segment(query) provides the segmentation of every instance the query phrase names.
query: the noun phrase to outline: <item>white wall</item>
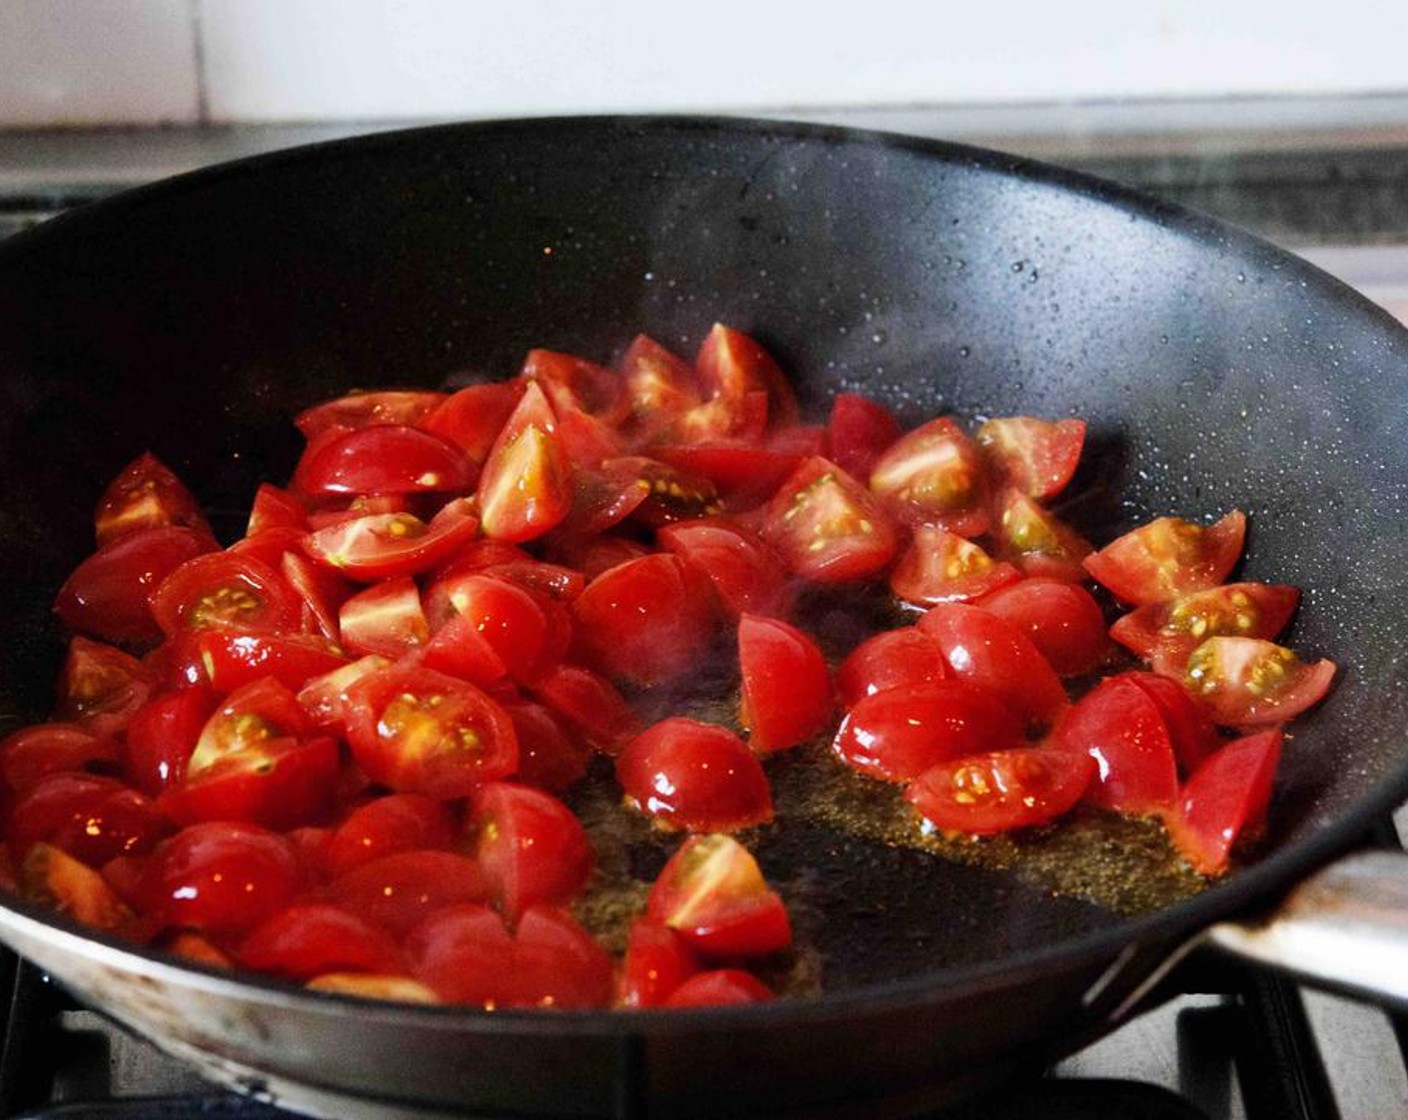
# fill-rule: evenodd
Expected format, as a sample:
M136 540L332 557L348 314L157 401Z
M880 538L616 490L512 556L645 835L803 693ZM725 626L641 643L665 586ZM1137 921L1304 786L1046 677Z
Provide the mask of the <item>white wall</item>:
M1408 10L1401 1L1221 0L1070 0L1027 4L826 0L710 0L706 4L661 0L204 0L0 0L0 125L454 117L598 111L824 109L828 107L1179 96L1408 91Z

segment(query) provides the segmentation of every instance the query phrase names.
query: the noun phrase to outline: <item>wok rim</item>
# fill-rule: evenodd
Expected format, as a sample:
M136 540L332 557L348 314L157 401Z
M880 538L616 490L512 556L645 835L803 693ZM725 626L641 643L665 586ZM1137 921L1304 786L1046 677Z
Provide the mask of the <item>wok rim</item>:
M1133 946L1163 945L1169 949L1220 920L1246 918L1317 869L1360 845L1374 823L1408 799L1408 754L1398 765L1314 834L1291 841L1189 899L1042 947L1023 949L991 961L950 967L805 998L721 1008L565 1011L483 1010L461 1006L405 1004L309 989L250 972L237 975L136 946L12 898L0 898L0 911L70 938L77 952L99 946L107 959L137 974L156 977L215 995L273 1006L351 1007L384 1025L409 1024L500 1033L620 1037L640 1034L687 1033L725 1027L769 1028L886 1013L937 997L956 1000L1046 974L1105 967ZM222 162L121 191L56 216L0 242L0 275L54 238L81 237L86 228L226 179L254 176L280 166L374 155L439 137L501 132L551 132L565 129L603 132L760 135L822 142L832 146L881 147L907 151L942 164L964 164L1004 176L1013 182L1054 188L1151 221L1205 250L1215 245L1250 261L1267 263L1314 286L1330 307L1373 321L1408 342L1408 331L1390 314L1335 277L1294 254L1221 219L1093 175L1022 156L956 142L865 128L743 115L655 114L605 114L502 118L412 126L296 146Z

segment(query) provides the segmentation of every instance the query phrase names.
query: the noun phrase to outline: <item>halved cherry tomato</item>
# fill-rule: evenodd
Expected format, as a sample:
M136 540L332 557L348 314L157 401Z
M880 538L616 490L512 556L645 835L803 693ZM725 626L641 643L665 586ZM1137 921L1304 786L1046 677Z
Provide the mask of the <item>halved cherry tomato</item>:
M303 739L286 737L267 739L228 752L196 767L194 755L183 778L166 786L156 801L162 812L179 826L206 821L246 821L285 831L317 820L330 804L338 776L340 756L338 742L329 736L316 735Z
M769 955L790 947L792 940L791 924L783 900L768 885L756 860L744 846L727 835L712 834L689 837L667 861L651 888L647 903L647 915L676 932L697 952L710 959L748 959Z
M70 642L57 687L57 713L61 718L82 720L98 731L102 723L118 726L134 711L145 702L157 684L153 673L141 662L120 650L76 635Z
M405 951L413 974L448 1002L493 1008L532 1007L568 1010L607 1006L612 996L612 964L604 949L565 912L544 906L529 908L511 934L498 914L482 906L464 905L442 911L420 924L406 940Z
M1160 671L1174 675L1181 673L1192 650L1209 637L1236 637L1272 640L1285 628L1300 602L1300 591L1291 585L1247 582L1219 586L1188 594L1172 601L1142 606L1116 620L1110 628L1110 635L1142 658L1152 661Z
M513 721L519 746L519 765L515 775L515 780L553 792L565 790L583 778L587 772L593 752L590 745L567 731L563 724L546 706L528 700L504 699L500 702Z
M646 687L670 680L696 667L701 649L707 646L714 632L715 618L710 595L699 591L695 578L675 554L657 553L620 564L595 577L572 605L575 645L584 661L605 673Z
M715 498L721 505L733 510L747 509L769 498L807 455L820 452L803 452L782 447L737 439L727 440L716 439L686 445L674 444L655 447L652 452L658 459L695 477L707 480L716 492Z
M732 519L711 517L668 525L659 530L656 538L662 547L677 555L694 571L709 581L725 611L734 618L746 612L757 615L778 615L784 612L789 599L787 570L781 558L770 545L746 526Z
M994 694L968 681L948 679L911 687L890 689L859 699L842 721L831 748L844 763L871 777L900 782L910 780L942 762L987 750L999 750L1019 746L1023 741L1021 719Z
M638 442L646 442L667 429L681 416L700 402L701 395L695 371L691 366L646 335L639 335L630 344L619 364L631 409L630 432Z
M355 518L315 531L307 536L304 547L313 559L354 580L366 582L421 573L444 563L473 538L479 529L474 504L465 498L446 503L428 525L409 513L387 513Z
M45 841L90 866L99 867L118 855L140 855L148 851L170 830L149 799L114 778L79 772L60 772L44 777L18 797L8 815L6 839L12 851L21 857L34 843Z
M1096 760L1091 756L1038 748L1018 748L965 757L941 764L921 774L906 792L906 798L929 824L945 833L988 835L1049 823L1074 808L1097 772Z
M325 861L329 874L335 877L386 855L405 850L449 848L455 839L455 820L443 803L421 794L389 794L372 799L352 810L328 837Z
M1154 702L1158 708L1168 732L1180 774L1190 774L1212 753L1220 747L1222 742L1209 715L1177 680L1153 673L1129 672L1121 675L1142 689Z
M867 696L892 689L919 686L951 677L939 643L915 626L878 632L856 646L837 669L836 682L842 706L850 708Z
M374 392L356 392L318 404L303 411L294 420L296 427L310 441L328 432L345 432L373 426L396 425L417 425L445 401L445 393L421 390L383 390Z
M534 681L530 689L538 699L590 745L608 755L615 755L641 730L640 717L608 680L590 670L571 665L562 665Z
M686 941L662 922L643 916L632 921L622 966L618 995L619 1006L634 1008L661 1006L681 984L701 970L701 963Z
M755 340L742 332L715 322L696 356L695 366L706 398L721 398L735 402L744 401L751 393L762 392L767 405L763 412L764 426L783 427L798 423L799 409L787 379L771 355ZM762 425L755 431L744 429L748 434L761 435Z
M427 594L427 607L432 624L439 625L447 618L461 617L467 629L461 632L465 636L472 632L481 642L491 665L496 661L498 671L490 680L509 674L519 679L530 679L561 657L570 639L568 620L555 614L551 617L533 593L510 581L488 574L470 574L440 581Z
M149 594L177 567L200 554L216 551L219 546L207 531L178 526L145 530L117 538L83 561L63 584L56 598L55 612L72 629L119 644L148 645L160 640L162 632L147 603Z
M114 769L118 758L117 746L112 739L72 722L48 722L25 727L0 740L0 776L10 791L24 793L52 774L75 771L106 772Z
M739 969L717 969L699 973L682 982L664 1002L663 1006L677 1008L728 1006L769 1001L775 998L774 993L754 975Z
M127 725L124 746L124 772L129 781L148 794L155 796L170 785L180 782L184 776L187 762L216 706L215 698L203 687L192 687L158 695L132 715Z
M571 810L551 795L532 787L506 782L493 782L480 787L471 798L467 828L473 853L491 889L498 908L508 922L515 925L529 907L542 903L566 905L582 890L594 866L594 854L583 827Z
M313 561L301 551L285 551L280 560L280 571L287 585L300 605L300 629L311 635L318 635L335 644L341 639L338 613L342 605L354 592L354 586L335 572Z
M860 479L868 479L881 455L903 435L903 429L892 413L879 403L855 393L838 393L834 400L828 423L829 457L851 476Z
M888 566L895 556L899 540L889 516L866 489L830 461L816 456L803 461L778 490L765 509L762 534L776 548L792 572L816 583L843 583L873 577Z
M938 417L905 434L885 451L875 465L869 479L870 489L893 515L908 525L933 524L967 537L979 535L987 529L989 522L986 506L987 484L983 463L976 446L951 417Z
M556 416L538 384L530 383L492 446L479 479L478 495L483 533L490 537L517 543L539 537L563 521L572 508L571 464L558 436Z
M621 378L613 371L577 356L545 349L532 349L525 357L519 376L524 380L538 382L557 408L564 403L610 425L619 425L628 415L630 407Z
M364 676L346 690L347 736L355 759L370 779L399 792L419 792L444 800L466 796L484 782L510 775L517 767L517 745L512 722L498 704L469 683L430 670L394 667Z
M995 471L1010 484L1028 496L1038 499L1049 498L1061 492L1070 480L1078 464L1086 432L1086 423L1078 418L1053 421L1022 416L988 419L976 431L976 441Z
M1211 637L1196 647L1188 659L1184 683L1218 724L1230 727L1253 727L1288 721L1320 701L1328 691L1337 668L1327 658L1307 665L1291 650L1266 640L1236 637Z
M501 430L521 398L527 383L517 379L508 382L477 384L461 389L446 399L417 426L461 448L473 463L482 465Z
M955 676L993 691L1026 720L1039 724L1048 724L1067 708L1068 702L1059 678L1033 642L1013 624L982 608L962 603L939 603L919 618L918 627L938 642Z
M1010 564L994 560L978 545L957 534L932 524L916 527L912 538L890 574L890 588L898 599L913 605L929 606L943 601L972 601L1020 579L1020 572Z
M294 474L294 488L313 499L339 495L447 493L460 495L472 488L478 474L469 458L456 446L428 432L404 425L376 425L351 430L310 443Z
M1278 728L1235 739L1208 757L1181 790L1179 810L1166 816L1166 824L1177 849L1195 870L1210 877L1223 874L1228 868L1230 854L1241 841L1253 837L1263 826L1281 753L1282 733Z
M306 531L308 527L307 512L301 501L290 492L268 483L261 483L256 492L247 524L245 538L254 537L264 532L275 529L291 529L297 531Z
M399 939L434 913L467 903L483 903L489 898L490 886L475 861L454 852L430 849L406 849L372 859L336 876L317 896L384 929Z
M262 677L271 676L290 689L300 689L312 678L331 672L348 663L348 658L339 653L324 638L300 633L252 633L231 628L206 629L187 638L193 656L199 660L203 679L215 693L226 695Z
M1070 708L1053 731L1050 740L1051 747L1095 758L1099 774L1086 791L1085 798L1092 805L1135 814L1164 814L1177 802L1178 786L1176 763L1170 734L1158 703L1128 674L1105 679Z
M766 753L793 747L821 733L830 725L834 706L832 682L823 655L809 636L784 621L745 614L739 619L738 646L742 683L740 722L749 732L748 745L755 751Z
M177 476L150 452L146 452L131 463L110 483L99 502L95 518L97 544L101 547L121 538L150 529L173 526L187 527L209 536L210 528L195 499Z
M298 606L277 571L252 557L229 552L203 554L188 561L169 574L151 595L150 604L153 617L169 637L185 631L216 627L232 627L245 631L274 631L295 629L299 622Z
M401 969L400 955L394 942L385 931L337 907L320 903L305 903L291 906L265 919L245 936L236 950L237 961L246 967L295 980L305 980L327 972L391 973Z
M344 736L348 709L347 690L364 677L388 668L391 662L386 658L375 655L369 655L310 680L298 691L297 700L316 726L330 728Z
M773 818L771 790L761 764L739 737L725 727L674 716L651 726L626 745L616 762L617 776L628 799L642 812L669 826L696 831L728 832L762 823Z
M143 900L143 911L161 925L203 930L216 934L237 935L250 929L287 906L304 883L303 870L295 847L287 838L253 824L233 822L215 822L190 825L162 844L145 863L137 889Z
M309 718L291 690L273 677L262 677L235 691L226 698L208 720L186 765L187 776L196 773L229 756L252 752L258 753L263 745L278 739L297 737L309 729Z
M1094 598L1081 586L1061 580L1033 577L1000 588L982 597L978 605L1010 623L1028 636L1058 675L1065 677L1079 675L1093 670L1104 660L1110 649L1103 613Z
M1245 536L1245 515L1235 509L1207 528L1173 516L1160 518L1123 535L1083 561L1090 575L1124 601L1139 605L1169 601L1222 583L1240 558Z

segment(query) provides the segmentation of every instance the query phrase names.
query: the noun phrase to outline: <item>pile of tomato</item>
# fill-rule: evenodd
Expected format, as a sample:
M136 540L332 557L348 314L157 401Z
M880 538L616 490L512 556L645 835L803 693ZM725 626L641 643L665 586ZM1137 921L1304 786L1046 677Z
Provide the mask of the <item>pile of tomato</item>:
M773 819L767 756L828 738L839 764L904 788L919 827L975 836L1047 824L1079 804L1158 817L1196 870L1217 875L1266 814L1284 723L1324 695L1334 671L1273 643L1298 603L1293 587L1226 581L1241 553L1245 519L1235 511L1209 527L1163 517L1094 550L1050 508L1077 469L1085 428L1079 419L990 418L971 433L947 416L907 430L877 401L839 393L824 424L806 424L778 364L748 335L717 325L690 364L642 335L612 369L564 353L531 351L516 378L449 391L379 391L342 396L296 417L307 443L288 487L260 486L242 539L222 548L186 487L151 454L140 456L106 490L96 514L97 549L62 585L55 610L72 635L53 720L17 731L0 743L3 874L12 890L90 925L213 966L253 969L314 987L391 998L505 1007L693 1006L770 998L762 978L793 945L788 911L737 833ZM595 873L591 842L564 798L601 757L613 765L627 808L681 837L615 959L572 915ZM820 585L842 594L882 584L914 623L879 630L829 661L798 604L799 590ZM737 668L738 708L728 726L675 715L647 722L641 700L691 674L721 645ZM1118 670L1111 636L1147 666Z

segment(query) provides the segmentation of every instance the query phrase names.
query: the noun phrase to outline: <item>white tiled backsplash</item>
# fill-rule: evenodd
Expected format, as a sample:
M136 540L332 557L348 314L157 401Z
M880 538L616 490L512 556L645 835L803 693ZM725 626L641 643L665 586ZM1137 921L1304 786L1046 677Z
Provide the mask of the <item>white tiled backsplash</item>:
M86 124L325 120L490 116L595 111L824 109L828 107L1274 94L1408 91L1408 15L1399 0L1341 0L1329 5L1301 0L1068 0L1064 3L958 3L953 0L791 0L712 0L708 4L631 0L140 0L0 0L0 127Z

